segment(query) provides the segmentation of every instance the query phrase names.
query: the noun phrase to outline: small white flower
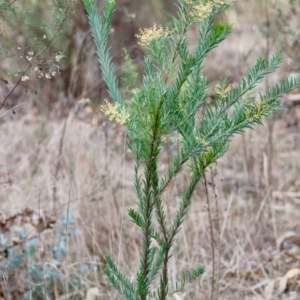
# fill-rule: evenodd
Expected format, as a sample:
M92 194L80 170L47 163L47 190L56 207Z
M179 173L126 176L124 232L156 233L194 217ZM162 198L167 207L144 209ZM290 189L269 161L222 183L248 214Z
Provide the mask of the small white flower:
M55 57L55 61L57 62L61 62L60 61L62 58L62 56L60 55L56 55Z
M22 76L21 81L25 81L29 80L29 77L27 76Z

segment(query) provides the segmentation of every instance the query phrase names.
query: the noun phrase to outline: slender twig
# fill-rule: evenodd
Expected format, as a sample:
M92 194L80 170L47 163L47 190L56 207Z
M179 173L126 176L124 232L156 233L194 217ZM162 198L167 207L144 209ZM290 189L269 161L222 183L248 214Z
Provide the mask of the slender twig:
M207 180L205 174L203 175L204 181L205 191L207 203L208 216L209 220L209 224L211 241L212 260L212 275L211 288L211 292L210 299L213 300L214 295L215 277L215 255L214 236L213 223L211 213L210 202L208 189L208 185Z
M39 243L39 247L40 261L42 265L44 264L43 259L42 250L42 246L43 248L41 241L41 232L39 231L38 235ZM47 300L48 297L47 296L46 277L45 274L45 269L43 268L43 283L44 294ZM39 214L39 219L41 219L41 214L40 216L41 210L41 204L40 191L39 193L38 200L38 204L39 210L38 208Z
M58 175L61 167L61 163L62 157L64 140L67 126L68 117L66 117L64 121L62 132L59 143L58 152L58 157L55 168L54 175L54 179L56 180L58 179ZM56 182L53 186L53 211L56 217L56 210L57 194L56 196L57 190L57 185Z
M219 205L218 196L216 192L216 188L215 181L214 179L215 175L213 172L213 170L211 167L212 188L215 200L216 217L215 218L216 226L215 226L217 233L218 247L217 245L218 259L217 263L218 265L218 271L216 287L216 292L217 298L218 300L219 292L219 288L220 270L220 255L221 245L220 236L220 232Z
M274 121L275 120L272 119L268 120L268 138L267 151L268 155L267 176L267 188L269 191L271 184L272 186L272 171L273 149L273 133ZM271 31L271 27L270 6L270 2L269 0L265 0L264 6L264 10L266 27L265 42L266 42L265 55L267 59L269 59L271 50L271 39L270 35ZM269 79L267 76L265 79L265 89L268 90L269 88Z
M124 213L125 194L125 188L124 184L125 176L125 162L126 148L126 144L127 134L125 133L124 145L123 152L122 172L122 178L123 176L122 185L122 202L121 219L120 230L119 245L118 258L117 263L118 268L119 266L119 265L121 254L122 239L123 231Z
M13 111L18 107L25 104L26 103L20 103L18 104L4 112L1 116L0 114L0 118L4 117L6 115L11 111Z
M68 202L66 216L65 232L66 244L66 252L68 255L69 247L69 237L68 239L69 231L69 214L70 210L71 196L71 186L70 184ZM66 266L66 294L70 293L69 292L69 273L68 266ZM67 300L67 298L65 299Z
M24 70L26 71L23 71L18 81L17 82L11 90L6 96L2 102L1 106L0 107L0 111L3 108L6 102L11 95L20 83L21 83L22 79L22 78L30 68L32 66L28 67Z

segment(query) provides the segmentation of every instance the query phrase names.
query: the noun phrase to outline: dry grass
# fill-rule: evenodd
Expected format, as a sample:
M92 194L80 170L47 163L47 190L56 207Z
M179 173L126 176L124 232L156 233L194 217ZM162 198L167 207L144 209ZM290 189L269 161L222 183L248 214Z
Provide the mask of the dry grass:
M73 116L68 116L61 158L58 154L64 123L47 120L45 126L36 118L30 119L28 116L19 120L9 121L1 125L1 147L0 159L1 171L9 172L10 184L2 184L1 199L2 210L7 216L26 207L39 207L49 211L53 209L53 188L56 187L55 213L58 217L69 208L76 215L76 227L84 229L84 236L69 241L72 254L65 263L70 273L75 265L84 262L92 262L92 255L99 255L103 264L103 256L108 253L112 254L129 276L133 276L138 264L138 255L141 244L138 230L129 220L126 214L128 208L135 205L135 199L132 177L133 162L130 153L124 151L125 134L120 127L105 123L95 126L78 120ZM279 118L275 123L273 168L272 175L272 185L267 186L267 166L266 145L267 127L259 127L233 139L231 149L216 167L217 173L214 177L219 208L217 220L214 194L210 186L211 211L214 221L215 235L216 267L221 271L218 280L220 299L265 299L266 286L299 264L299 252L279 252L276 245L278 238L288 230L300 234L299 223L300 204L299 157L297 137L298 133L287 127L284 118ZM194 199L192 208L178 237L170 267L170 283L174 283L179 274L197 265L206 266L206 271L200 282L189 285L184 293L178 295L173 299L208 299L211 284L212 266L208 215L204 185L200 185ZM87 288L97 286L103 295L99 299L110 299L114 294L99 271L90 279L83 279L83 287ZM174 202L184 182L184 178L178 178L178 183L171 187L165 200L168 213L172 215L175 209ZM287 296L293 294L295 286L280 299L298 299ZM45 131L45 139L39 143L39 131ZM57 162L60 162L59 176L54 177ZM217 240L217 221L219 222L220 246Z

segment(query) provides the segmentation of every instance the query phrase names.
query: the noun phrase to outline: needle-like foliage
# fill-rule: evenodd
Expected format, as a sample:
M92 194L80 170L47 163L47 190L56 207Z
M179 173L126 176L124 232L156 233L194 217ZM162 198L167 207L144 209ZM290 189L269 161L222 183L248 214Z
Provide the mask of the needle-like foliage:
M139 266L133 283L126 278L108 255L106 274L110 281L125 299L138 300L154 299L165 300L173 291L178 292L189 282L199 277L204 271L204 267L199 267L183 276L174 287L170 289L168 269L169 260L174 242L190 206L196 188L208 168L212 164L226 152L232 136L238 134L271 116L280 108L280 98L289 91L300 86L300 78L289 78L272 87L263 94L255 95L254 90L257 84L267 75L277 68L282 59L281 54L276 54L269 60L261 57L238 84L230 85L228 80L222 80L215 90L214 103L208 104L209 80L202 74L203 62L208 53L227 37L232 27L227 24L214 22L214 15L232 4L234 0L178 0L178 17L173 19L173 25L170 29L155 25L151 28L142 30L138 36L139 44L145 48L147 55L144 60L145 71L141 85L132 91L131 99L123 100L123 94L119 89L109 52L108 42L109 26L116 3L112 0L106 2L102 17L99 17L93 0L83 0L92 30L102 71L114 104L108 104L103 110L110 118L125 124L130 141L128 145L136 159L134 179L139 210L129 209L129 215L134 223L141 228L143 238ZM190 169L190 177L172 222L168 224L164 207L163 196L168 186L184 167ZM162 150L162 142L166 136L179 135L180 148L170 160L167 171L163 176L159 173L158 157ZM199 29L196 45L193 51L189 50L187 36L188 29L197 23Z

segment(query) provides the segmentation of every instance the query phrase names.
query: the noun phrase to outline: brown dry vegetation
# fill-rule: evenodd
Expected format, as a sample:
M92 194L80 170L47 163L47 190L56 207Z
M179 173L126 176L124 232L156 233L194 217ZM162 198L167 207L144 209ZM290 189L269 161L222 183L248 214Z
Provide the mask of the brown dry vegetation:
M106 94L103 82L95 66L96 59L92 54L94 50L86 22L81 14L80 28L86 36L86 40L73 46L65 52L75 57L75 67L70 64L65 69L69 77L68 83L63 69L61 81L46 83L38 85L41 102L30 92L16 99L17 103L25 102L24 109L16 112L0 110L1 120L0 151L1 213L7 218L26 208L42 209L57 216L57 227L62 227L59 219L63 213L72 211L77 222L72 227L82 229L83 235L68 238L70 253L62 262L62 272L69 276L76 271L79 264L95 264L94 256L99 256L98 269L82 280L80 288L71 294L64 285L55 287L55 299L84 299L88 290L96 294L95 299L117 299L116 294L103 275L104 256L110 253L129 277L133 277L138 266L141 243L139 229L127 218L127 209L136 205L133 178L133 159L126 147L126 136L123 128L110 122L99 113L98 98L102 102ZM285 100L288 109L279 113L272 121L234 138L229 151L207 175L208 195L205 191L205 181L199 186L193 200L193 204L175 244L169 272L171 287L182 273L198 265L205 266L206 271L199 281L189 284L183 292L172 296L174 300L210 299L213 273L215 282L215 299L233 300L286 299L300 300L300 136L298 122L300 111L296 104L297 96L287 96ZM233 8L218 18L234 23L233 34L208 56L204 70L214 83L223 76L229 76L234 81L238 80L255 58L275 51L279 46L273 35L267 40L258 27L267 16L263 2L240 0ZM258 88L262 89L273 81L300 70L296 60L300 50L300 45L292 44L281 69ZM173 215L176 208L176 199L185 184L187 173L178 179L169 187L165 201L168 217ZM141 66L142 51L136 47L134 34L142 22L138 15L138 22L129 25L120 8L118 12L133 31L125 44L129 46L137 64ZM116 52L118 47L114 39L113 46L118 72L122 71L122 52ZM166 142L164 153L160 159L162 172L168 159L168 151L172 151ZM50 228L40 234L41 245L52 236ZM215 261L213 268L210 227L213 226ZM53 258L41 255L39 259L46 263L53 264ZM89 97L93 102L89 105L77 101ZM208 222L208 209L212 216L212 223ZM19 293L10 299L17 299L21 294L21 287ZM116 33L123 23L114 26ZM2 297L8 300L7 294L2 290ZM290 26L294 26L295 19L290 19ZM189 37L193 44L193 31ZM55 94L51 88L52 83L55 87Z

